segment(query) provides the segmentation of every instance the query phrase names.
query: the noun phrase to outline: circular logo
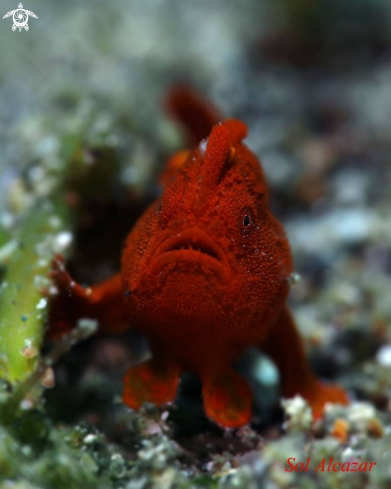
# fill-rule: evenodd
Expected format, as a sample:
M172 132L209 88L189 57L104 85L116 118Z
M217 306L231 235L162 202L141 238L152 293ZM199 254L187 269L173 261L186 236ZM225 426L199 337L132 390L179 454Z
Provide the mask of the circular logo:
M21 28L26 26L28 22L28 16L27 12L23 9L18 9L14 11L13 18L14 23L17 28Z

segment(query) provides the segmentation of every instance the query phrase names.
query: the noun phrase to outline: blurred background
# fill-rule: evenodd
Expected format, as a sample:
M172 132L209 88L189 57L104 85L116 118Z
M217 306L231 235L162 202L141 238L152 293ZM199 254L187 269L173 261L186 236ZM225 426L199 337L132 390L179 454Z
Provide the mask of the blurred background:
M162 108L166 92L176 83L188 83L209 99L228 117L241 118L249 127L248 145L260 157L271 189L273 210L288 232L300 281L292 290L290 300L317 374L346 386L357 400L369 401L376 413L389 416L391 384L391 137L391 3L387 0L119 0L112 2L93 0L58 2L27 0L22 4L39 17L29 19L29 31L12 31L12 17L0 21L0 235L10 236L18 227L19 219L38 203L52 200L60 181L68 189L67 197L76 217L69 267L77 280L89 284L109 276L118 266L122 240L144 208L158 195L157 177L169 155L186 144L182 129L173 123ZM56 368L56 386L46 397L54 418L63 421L92 420L113 439L122 443L123 418L113 422L112 397L119 394L122 370L146 353L141 338L131 338L128 343L116 338L94 339L76 347ZM255 431L278 439L276 428L282 419L278 406L278 376L271 362L252 352L240 364L256 391ZM196 416L193 424L181 418L181 409L172 415L178 439L189 448L206 429L218 450L226 446L202 416L197 380L185 379L181 403ZM1 17L17 7L17 0L1 0Z

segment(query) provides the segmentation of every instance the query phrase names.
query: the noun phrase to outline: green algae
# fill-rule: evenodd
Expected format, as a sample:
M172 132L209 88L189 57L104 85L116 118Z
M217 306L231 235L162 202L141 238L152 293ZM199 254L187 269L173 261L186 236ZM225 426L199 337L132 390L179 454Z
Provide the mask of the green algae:
M23 381L35 368L44 333L50 283L48 278L52 260L55 254L63 250L63 242L67 240L67 234L69 229L68 212L63 203L56 203L40 202L25 215L15 238L16 245L5 271L0 291L0 377L11 382Z

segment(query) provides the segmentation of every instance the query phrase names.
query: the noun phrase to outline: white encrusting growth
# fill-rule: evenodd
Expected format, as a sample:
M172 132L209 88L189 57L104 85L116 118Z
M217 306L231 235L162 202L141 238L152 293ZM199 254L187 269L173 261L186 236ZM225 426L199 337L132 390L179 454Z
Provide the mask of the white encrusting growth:
M17 247L18 244L16 240L11 240L1 247L0 248L0 264L4 264L11 256L14 251Z
M97 439L97 436L94 434L89 434L85 436L84 440L83 440L85 444L90 444L94 443Z
M281 403L288 418L284 425L287 430L294 431L299 431L308 429L311 425L312 421L312 410L307 401L300 396L301 395L297 395L290 399L283 399Z
M54 242L54 246L55 252L61 252L68 248L72 242L73 238L72 233L68 231L63 231L56 235Z
M36 307L36 309L41 310L46 308L47 304L47 299L43 298L41 298Z

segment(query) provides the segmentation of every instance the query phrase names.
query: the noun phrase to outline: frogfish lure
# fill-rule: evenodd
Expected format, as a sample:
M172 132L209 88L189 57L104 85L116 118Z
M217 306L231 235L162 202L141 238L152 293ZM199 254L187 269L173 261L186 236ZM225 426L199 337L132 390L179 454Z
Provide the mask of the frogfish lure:
M124 377L123 402L136 411L147 401L160 407L172 402L176 395L180 375L184 370L196 373L202 381L203 402L206 415L220 426L234 428L244 425L251 420L252 393L248 383L231 367L248 347L258 347L274 361L280 372L282 396L289 398L299 394L308 401L316 418L322 415L324 403L331 402L347 404L347 394L337 386L326 384L317 379L308 363L300 336L286 304L293 267L289 244L281 225L272 214L269 207L269 193L260 162L243 142L247 134L247 127L242 121L232 119L221 122L218 112L191 89L176 87L167 98L167 105L172 115L184 125L195 144L192 150L179 152L170 159L161 180L166 185L162 196L145 211L127 237L123 252L120 272L104 282L86 289L73 281L59 259L54 265L53 276L60 292L52 302L49 334L53 336L74 326L78 318L85 317L98 319L100 331L120 331L133 326L148 339L152 355L151 359L127 371Z

